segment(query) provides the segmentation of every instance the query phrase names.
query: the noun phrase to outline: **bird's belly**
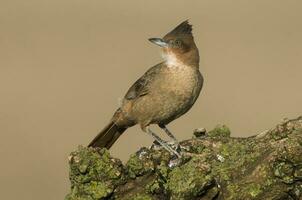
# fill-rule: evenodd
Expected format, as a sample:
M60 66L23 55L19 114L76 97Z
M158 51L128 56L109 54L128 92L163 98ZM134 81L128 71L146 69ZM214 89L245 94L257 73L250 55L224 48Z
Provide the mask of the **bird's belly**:
M151 93L143 97L136 103L135 110L141 113L143 115L135 115L138 116L144 116L137 120L143 123L161 123L166 124L180 116L185 113L191 108L195 101L198 95L200 90L197 88L201 86L200 85L196 72L191 69L177 69L181 71L175 71L164 76L159 80L152 85Z
M194 88L198 86L192 81L188 81L184 82L180 80L178 81L173 83L173 80L171 83L164 91L167 91L165 92L160 94L156 100L155 101L159 102L159 107L155 114L154 115L153 121L155 122L160 121L170 121L178 117L189 110L193 104L194 103L193 99L194 93L193 95Z

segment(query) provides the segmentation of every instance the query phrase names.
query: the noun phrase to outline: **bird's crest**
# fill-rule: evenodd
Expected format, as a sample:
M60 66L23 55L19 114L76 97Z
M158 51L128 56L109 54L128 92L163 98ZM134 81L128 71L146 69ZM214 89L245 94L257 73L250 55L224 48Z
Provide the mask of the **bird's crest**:
M180 24L170 32L168 34L167 33L165 37L174 36L191 36L192 34L192 26L193 25L189 24L188 20L185 21Z

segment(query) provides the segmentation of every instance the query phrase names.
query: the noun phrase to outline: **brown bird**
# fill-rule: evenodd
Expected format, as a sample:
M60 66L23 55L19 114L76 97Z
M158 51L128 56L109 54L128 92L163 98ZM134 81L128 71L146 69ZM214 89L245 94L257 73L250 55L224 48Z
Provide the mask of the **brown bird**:
M150 135L162 146L171 153L179 157L180 155L176 148L162 139L150 129L150 125L157 124L172 139L174 144L179 144L173 135L166 127L167 124L186 113L192 107L199 95L203 84L203 78L199 70L199 52L194 41L192 33L192 26L186 20L162 38L150 38L149 41L156 44L162 48L164 61L152 67L130 87L123 100L121 105L114 114L110 122L94 139L89 145L92 147L104 147L109 149L122 133L129 127L139 124L142 130Z

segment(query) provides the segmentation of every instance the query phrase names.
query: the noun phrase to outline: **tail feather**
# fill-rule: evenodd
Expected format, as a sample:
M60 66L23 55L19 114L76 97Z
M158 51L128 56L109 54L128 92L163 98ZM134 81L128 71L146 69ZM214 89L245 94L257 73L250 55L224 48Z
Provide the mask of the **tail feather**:
M92 140L88 146L89 147L96 147L105 148L109 149L120 136L127 128L117 126L114 122L115 121L111 121L96 137Z

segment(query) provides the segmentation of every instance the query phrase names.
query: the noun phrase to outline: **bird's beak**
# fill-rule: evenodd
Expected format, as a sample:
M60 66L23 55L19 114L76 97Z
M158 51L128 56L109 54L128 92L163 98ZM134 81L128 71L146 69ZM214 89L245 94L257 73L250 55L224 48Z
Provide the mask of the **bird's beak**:
M161 47L167 47L168 45L163 39L159 38L150 38L149 41Z

